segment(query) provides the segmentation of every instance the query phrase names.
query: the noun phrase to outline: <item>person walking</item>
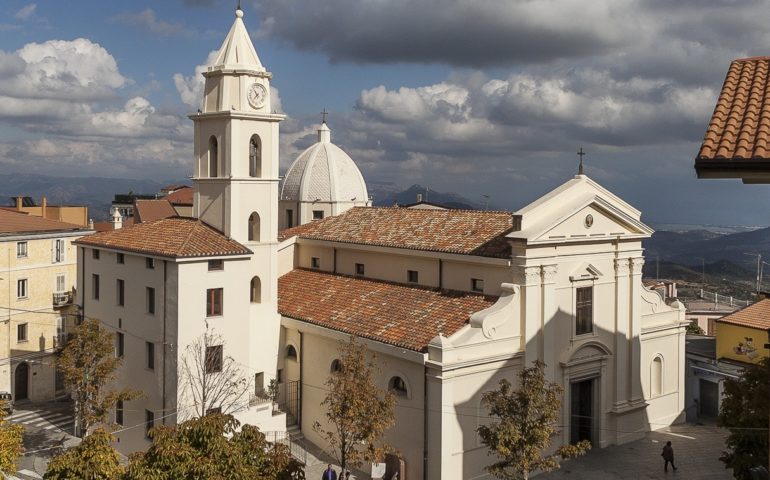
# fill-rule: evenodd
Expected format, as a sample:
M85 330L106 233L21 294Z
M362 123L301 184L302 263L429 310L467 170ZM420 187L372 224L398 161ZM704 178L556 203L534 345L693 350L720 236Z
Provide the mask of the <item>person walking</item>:
M331 464L327 464L327 469L323 472L322 476L322 480L337 480L337 475L336 471L332 468Z
M670 462L674 471L678 470L674 463L674 453L673 449L671 445L671 441L668 441L663 448L661 455L664 460L664 471L667 472L668 470L668 465Z

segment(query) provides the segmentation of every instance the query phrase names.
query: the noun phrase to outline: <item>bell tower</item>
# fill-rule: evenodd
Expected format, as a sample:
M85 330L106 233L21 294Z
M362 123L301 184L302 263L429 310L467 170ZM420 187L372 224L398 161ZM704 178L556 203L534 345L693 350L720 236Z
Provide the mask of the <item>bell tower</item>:
M277 205L279 177L279 123L286 116L272 112L270 82L272 75L261 63L243 22L243 12L239 7L235 13L235 20L213 63L204 74L205 80L203 109L189 116L194 122L194 216L256 252L270 245L275 246L277 239Z

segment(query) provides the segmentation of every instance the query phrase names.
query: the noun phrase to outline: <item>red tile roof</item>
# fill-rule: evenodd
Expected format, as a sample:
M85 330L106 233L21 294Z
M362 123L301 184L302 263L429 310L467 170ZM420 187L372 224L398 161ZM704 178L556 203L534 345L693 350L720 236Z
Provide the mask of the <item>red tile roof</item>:
M281 241L296 235L300 238L421 250L504 258L510 256L510 247L504 236L512 230L512 214L508 212L494 212L486 211L356 207L341 214L281 231L278 237Z
M770 328L770 299L765 299L748 306L736 312L721 318L716 322L730 324L759 329L766 330Z
M237 242L228 238L210 226L196 219L179 217L175 217L137 224L131 227L96 233L88 237L80 239L75 243L86 246L99 247L173 258L214 256L242 255L252 253L249 249Z
M165 199L153 200L141 200L137 199L134 204L134 215L136 223L140 223L153 221L165 218L174 217L178 215L169 201Z
M342 332L420 352L426 351L428 343L440 332L448 337L468 323L471 314L489 307L496 301L496 297L462 292L438 290L362 278L337 275L313 270L295 269L278 279L278 309L281 315Z
M696 171L700 174L714 172L718 174L727 170L739 172L770 168L770 104L770 57L755 57L734 60L730 66L702 144L695 161Z
M173 205L193 205L193 197L194 193L193 188L187 186L183 186L164 197L169 202Z
M36 216L11 210L0 209L0 235L14 235L30 233L55 232L77 231L80 230L87 231L88 229L82 226Z

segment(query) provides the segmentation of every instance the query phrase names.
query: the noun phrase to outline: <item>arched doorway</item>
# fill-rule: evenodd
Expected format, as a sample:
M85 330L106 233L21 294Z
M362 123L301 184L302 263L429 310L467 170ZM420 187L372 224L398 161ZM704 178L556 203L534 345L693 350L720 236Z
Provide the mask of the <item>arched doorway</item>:
M15 379L14 386L15 384L14 398L16 401L23 400L28 398L29 372L29 366L27 362L22 362L16 367L15 374Z

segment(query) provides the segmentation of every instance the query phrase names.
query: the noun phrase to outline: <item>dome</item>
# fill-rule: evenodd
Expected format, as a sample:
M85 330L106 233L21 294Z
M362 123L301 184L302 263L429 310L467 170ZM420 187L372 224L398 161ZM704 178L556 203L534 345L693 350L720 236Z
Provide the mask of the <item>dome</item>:
M280 199L298 202L368 202L368 193L364 178L352 159L345 152L330 141L330 130L324 122L318 130L318 141L299 155L289 168L283 181Z

